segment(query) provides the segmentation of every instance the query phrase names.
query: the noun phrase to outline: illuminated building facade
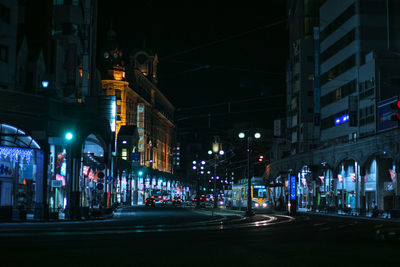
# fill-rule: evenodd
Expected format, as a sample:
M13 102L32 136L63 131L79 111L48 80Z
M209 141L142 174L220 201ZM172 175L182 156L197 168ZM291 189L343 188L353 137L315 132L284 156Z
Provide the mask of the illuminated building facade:
M108 96L116 96L117 104L117 113L116 130L117 136L122 126L136 126L138 137L138 144L130 147L129 153L140 152L140 165L163 172L173 173L172 158L172 144L174 140L175 126L173 122L174 107L157 87L157 68L158 58L156 54L149 50L135 50L129 57L128 64L122 52L118 47L116 40L114 31L110 30L107 35L107 41L104 48L101 52L102 62L101 68L103 93Z

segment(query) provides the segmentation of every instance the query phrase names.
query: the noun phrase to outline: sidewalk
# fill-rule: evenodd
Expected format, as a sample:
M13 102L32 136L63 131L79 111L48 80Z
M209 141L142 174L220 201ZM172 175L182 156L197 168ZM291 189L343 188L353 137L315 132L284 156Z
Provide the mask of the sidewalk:
M393 222L400 222L400 218L390 218L390 214L386 213L384 213L378 217L372 217L370 214L366 215L359 215L356 213L350 214L346 214L342 212L340 213L331 213L312 211L297 211L297 214L306 215L328 216L331 217L350 218L364 220L378 221Z

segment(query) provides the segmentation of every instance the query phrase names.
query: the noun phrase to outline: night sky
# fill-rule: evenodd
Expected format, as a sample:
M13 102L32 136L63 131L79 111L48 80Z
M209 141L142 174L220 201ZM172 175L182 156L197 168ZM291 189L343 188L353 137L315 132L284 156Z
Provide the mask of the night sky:
M259 3L253 5L248 1L241 5L225 5L204 1L198 5L166 2L160 5L152 1L135 2L133 6L127 6L127 1L116 0L110 1L99 1L98 43L100 48L111 21L119 42L125 54L136 48L151 48L160 57L159 70L159 88L178 109L252 98L281 95L273 99L274 103L285 104L285 64L288 52L286 24L285 20L285 1L268 1L268 7Z

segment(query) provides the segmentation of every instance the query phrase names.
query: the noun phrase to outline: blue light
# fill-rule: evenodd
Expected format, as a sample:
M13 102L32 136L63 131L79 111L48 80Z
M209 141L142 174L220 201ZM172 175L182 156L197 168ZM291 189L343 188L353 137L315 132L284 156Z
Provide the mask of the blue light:
M254 185L253 188L256 189L265 189L265 185Z
M43 88L47 88L49 84L49 82L47 81L42 81L42 86Z
M349 114L345 114L337 118L335 118L335 125L343 124L344 123L348 121L349 121Z

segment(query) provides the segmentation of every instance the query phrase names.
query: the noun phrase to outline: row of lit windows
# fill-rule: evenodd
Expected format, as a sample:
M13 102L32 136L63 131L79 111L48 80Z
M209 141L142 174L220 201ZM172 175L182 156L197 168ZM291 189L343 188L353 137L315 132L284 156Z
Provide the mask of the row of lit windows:
M321 107L324 107L343 98L356 92L356 80L353 80L349 82L340 87L333 91L321 97Z
M340 63L333 67L329 70L323 74L321 76L321 84L324 84L334 79L343 73L355 66L356 61L355 54L353 54L344 60Z

